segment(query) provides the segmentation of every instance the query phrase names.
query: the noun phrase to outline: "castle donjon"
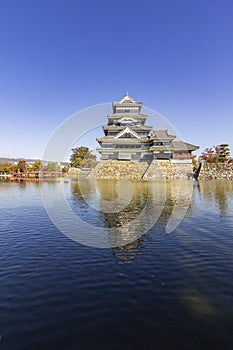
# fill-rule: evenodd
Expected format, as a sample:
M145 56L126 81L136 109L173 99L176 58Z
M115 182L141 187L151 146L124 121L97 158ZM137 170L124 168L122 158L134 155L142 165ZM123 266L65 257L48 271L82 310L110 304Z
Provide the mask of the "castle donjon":
M103 128L104 136L97 139L100 146L98 150L101 156L101 160L96 170L96 177L104 178L129 177L138 178L171 177L186 178L192 171L192 152L198 149L199 147L189 143L176 139L176 136L169 134L168 130L159 130L147 125L147 116L141 112L142 106L142 102L137 102L126 92L125 96L119 101L112 103L113 113L107 116L108 122ZM135 173L136 165L138 170Z
M175 135L171 135L168 130L153 129L152 126L147 125L147 115L142 113L142 102L137 102L126 92L125 96L120 101L112 103L112 114L107 116L108 120L107 124L103 126L103 136L96 139L100 146L96 149L100 154L100 161L88 176L88 178L105 179L144 179L165 178L170 179L174 178L185 179L193 177L193 169L192 160L195 156L191 153L200 147L177 139Z
M129 96L127 91L125 96L118 102L113 102L113 113L108 116L108 124L103 126L104 136L97 139L101 147L97 150L101 153L101 160L127 160L150 161L154 159L161 159L170 160L173 162L178 162L182 160L182 162L191 163L192 155L192 151L193 151L199 148L197 146L181 141L176 140L176 136L172 135L169 135L168 130L153 130L152 126L146 125L147 115L141 113L142 102L136 102L133 98Z

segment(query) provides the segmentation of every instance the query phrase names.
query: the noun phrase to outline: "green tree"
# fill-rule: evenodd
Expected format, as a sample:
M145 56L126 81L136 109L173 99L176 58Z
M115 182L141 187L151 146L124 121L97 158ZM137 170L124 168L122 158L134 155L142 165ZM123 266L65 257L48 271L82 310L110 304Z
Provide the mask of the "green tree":
M45 171L51 172L55 172L59 171L58 167L58 163L56 162L48 162L48 164L42 169Z
M17 166L15 164L7 163L0 163L0 171L1 173L10 174L12 172L14 172L18 170Z
M228 144L221 144L219 147L219 161L221 162L225 162L229 159L230 155L230 151L229 146Z
M32 170L37 171L41 170L43 166L42 162L39 160L37 161L35 161L32 165Z
M96 156L91 154L91 153L88 147L80 146L82 147L73 148L72 151L73 152L70 158L70 165L77 168L81 166L82 162L86 163L88 158L89 162L90 160L94 161L96 160ZM85 158L85 162L84 160Z

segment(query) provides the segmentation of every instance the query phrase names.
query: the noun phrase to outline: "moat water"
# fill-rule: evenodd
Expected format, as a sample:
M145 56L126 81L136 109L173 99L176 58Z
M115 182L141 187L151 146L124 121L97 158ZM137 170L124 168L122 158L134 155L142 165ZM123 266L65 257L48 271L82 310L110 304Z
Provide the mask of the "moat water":
M130 195L126 187L115 211L110 208L117 195L115 181L100 181L96 183L69 179L59 179L50 182L34 181L0 181L0 323L0 349L91 349L98 350L121 349L233 349L233 182L202 181L189 183L176 181L158 182L132 182L133 196L129 203L123 199ZM60 231L45 209L43 196L47 193L55 209L58 194L61 190L68 205L76 216L96 230L96 242L91 239L84 245L82 239L90 235L84 224L77 228L77 240L72 240ZM101 228L108 239L109 248L98 248L98 242L101 238ZM58 213L62 216L62 203L57 201ZM63 219L64 228L69 227L69 217ZM146 205L146 210L141 220L140 214ZM124 227L115 233L110 229ZM109 210L102 208L109 202Z

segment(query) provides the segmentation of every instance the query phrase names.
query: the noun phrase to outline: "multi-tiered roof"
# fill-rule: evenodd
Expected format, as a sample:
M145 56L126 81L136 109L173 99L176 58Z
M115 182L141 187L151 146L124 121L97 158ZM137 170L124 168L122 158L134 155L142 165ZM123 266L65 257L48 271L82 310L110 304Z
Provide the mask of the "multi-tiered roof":
M168 130L152 130L152 126L146 126L147 115L141 113L142 102L137 102L126 92L125 96L118 102L112 102L113 114L108 115L108 123L103 129L105 136L97 139L101 147L97 150L101 153L101 160L107 160L111 159L120 160L136 160L149 161L156 158L161 159L171 159L175 158L190 159L192 151L197 149L198 147L181 141L177 141L175 136L168 134Z

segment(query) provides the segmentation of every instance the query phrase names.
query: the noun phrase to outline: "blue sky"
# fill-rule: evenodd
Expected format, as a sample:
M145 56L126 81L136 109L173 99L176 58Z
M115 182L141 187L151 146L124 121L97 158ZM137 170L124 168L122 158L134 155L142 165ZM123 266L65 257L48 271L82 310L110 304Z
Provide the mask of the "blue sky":
M1 123L0 156L29 157L40 158L51 135L58 126L71 115L84 108L97 104L119 100L127 89L131 96L163 115L173 124L186 141L199 145L202 150L206 147L221 143L229 143L233 152L233 23L233 2L229 0L175 0L114 1L44 0L0 0L0 119ZM93 118L93 126L98 125L104 116Z

